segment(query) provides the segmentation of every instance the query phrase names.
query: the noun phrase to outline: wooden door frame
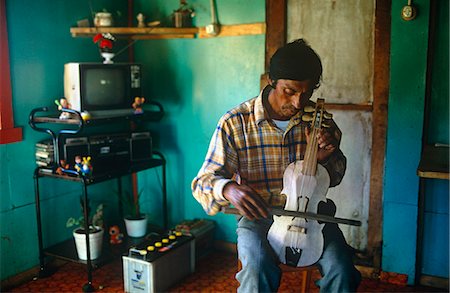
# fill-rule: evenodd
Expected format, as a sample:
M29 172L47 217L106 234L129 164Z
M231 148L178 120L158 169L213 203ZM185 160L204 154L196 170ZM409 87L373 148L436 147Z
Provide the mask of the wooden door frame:
M15 128L12 101L12 95L10 71L7 24L6 17L6 0L0 0L0 70L2 71L0 75L0 144L7 144L22 141L22 128L16 126Z
M364 253L364 264L379 270L381 266L382 232L382 204L385 150L386 141L387 115L389 88L390 31L391 13L391 0L375 0L374 52L373 58L374 62L373 93L373 101L372 105L364 106L357 108L353 105L348 104L334 105L334 108L345 110L365 109L372 112L372 143L369 210L368 224L367 249ZM266 32L265 55L265 72L261 78L262 83L266 80L269 68L270 58L277 49L286 43L287 29L287 0L266 0Z

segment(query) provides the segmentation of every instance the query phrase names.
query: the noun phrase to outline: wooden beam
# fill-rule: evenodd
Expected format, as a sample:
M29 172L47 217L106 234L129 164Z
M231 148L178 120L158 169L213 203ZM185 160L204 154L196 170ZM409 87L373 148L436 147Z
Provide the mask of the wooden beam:
M15 128L14 125L12 101L12 94L10 72L8 37L6 17L6 0L1 0L0 3L0 66L1 70L0 79L0 144L4 144L22 141L22 128Z
M362 111L366 111L371 112L373 109L373 107L371 103L355 104L348 104L330 103L325 103L325 107L328 111L329 109L338 110L343 110Z
M265 55L265 73L267 73L269 69L270 59L277 49L286 44L287 26L287 7L286 0L266 0L266 26L267 24L266 32Z
M389 69L390 45L391 0L376 0L375 5L375 22L374 57L373 102L372 129L372 146L371 165L370 188L369 213L368 220L368 253L372 255L373 262L373 266L377 268L381 267L382 226L382 203L385 153L386 142L387 114L389 90Z

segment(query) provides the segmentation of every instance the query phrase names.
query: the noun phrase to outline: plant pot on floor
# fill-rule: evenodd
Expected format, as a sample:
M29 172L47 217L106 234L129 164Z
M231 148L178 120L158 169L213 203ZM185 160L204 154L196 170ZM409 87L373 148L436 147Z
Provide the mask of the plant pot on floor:
M133 237L137 238L145 236L147 231L147 222L148 220L146 215L142 215L142 216L138 218L126 217L124 219L127 232L128 237Z
M89 237L90 255L91 260L97 259L101 255L102 249L104 229L98 226L94 226L95 230L90 231ZM73 231L74 240L75 238L76 247L79 259L83 260L87 260L86 236L84 229L78 228Z

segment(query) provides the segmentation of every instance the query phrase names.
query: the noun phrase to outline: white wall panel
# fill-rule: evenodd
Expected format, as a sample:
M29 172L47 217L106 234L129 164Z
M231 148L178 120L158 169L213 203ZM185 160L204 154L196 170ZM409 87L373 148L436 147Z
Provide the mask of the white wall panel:
M303 37L321 57L324 69L322 85L314 94L313 99L324 98L326 103L354 104L369 103L373 102L373 50L374 28L374 0L288 0L287 42ZM363 227L356 227L340 225L350 245L363 251L367 246L367 226L370 192L371 147L372 129L372 112L345 110L331 111L343 134L341 148L347 158L347 171L342 183L338 186L329 190L329 197L337 203L337 217L357 219L363 222Z
M303 37L321 57L324 69L323 82L316 95L324 98L333 103L364 103L372 101L373 51L374 2L369 0L288 0L287 42Z
M370 189L371 142L372 130L371 132L372 114L368 112L356 111L337 111L333 111L334 118L342 132L342 139L340 147L347 159L347 168L346 173L341 183L336 187L329 189L328 197L336 203L337 207L336 217L340 217L358 220L362 222L362 227L342 225L340 227L350 245L355 248L363 250L367 245L367 223L369 207Z

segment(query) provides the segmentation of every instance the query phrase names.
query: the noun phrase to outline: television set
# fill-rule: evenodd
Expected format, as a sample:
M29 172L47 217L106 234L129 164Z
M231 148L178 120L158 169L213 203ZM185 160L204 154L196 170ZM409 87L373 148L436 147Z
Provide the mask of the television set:
M95 63L67 63L64 67L64 96L71 105L71 109L84 113L88 113L93 118L123 116L132 114L134 110L132 106L135 97L142 97L141 84L141 65L134 63L115 63L111 64Z

